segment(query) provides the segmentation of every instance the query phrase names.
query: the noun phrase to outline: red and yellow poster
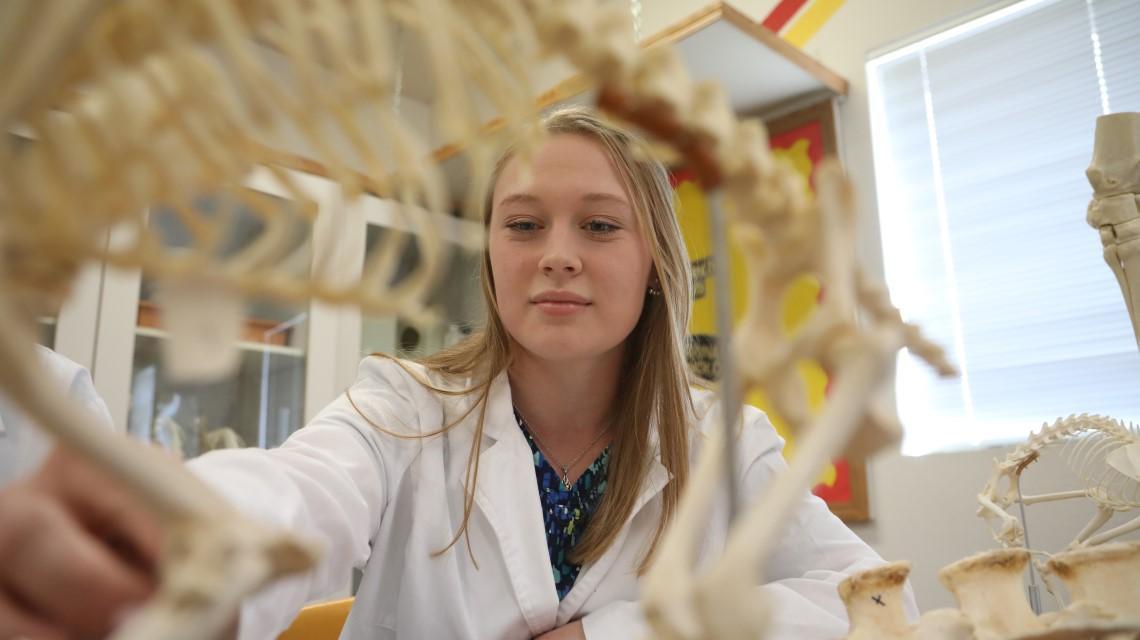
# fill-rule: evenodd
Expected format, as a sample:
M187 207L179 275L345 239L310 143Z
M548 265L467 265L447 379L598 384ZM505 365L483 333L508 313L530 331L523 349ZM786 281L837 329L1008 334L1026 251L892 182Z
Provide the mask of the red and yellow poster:
M690 173L683 169L674 172L672 177L677 198L679 218L692 265L694 285L694 308L689 330L691 338L690 363L695 373L714 380L717 375L715 365L716 339L714 299L717 283L713 277L711 264L712 246L707 223L707 207L703 192ZM830 103L825 103L823 108L816 106L769 124L771 145L774 153L797 169L804 177L804 187L810 194L813 171L826 154L834 153L834 120ZM865 476L862 462L839 458L825 470L813 490L839 515L850 522L867 518ZM805 275L795 282L782 301L783 328L789 335L793 334L814 309L821 295L819 283L812 277ZM739 321L748 301L747 276L742 258L734 247L730 247L731 295L734 318ZM822 408L827 391L828 375L816 362L803 361L799 366L812 410ZM787 442L784 454L789 458L795 454L795 442L781 418L769 409L769 402L761 392L753 391L746 397L746 401L766 411L776 428Z

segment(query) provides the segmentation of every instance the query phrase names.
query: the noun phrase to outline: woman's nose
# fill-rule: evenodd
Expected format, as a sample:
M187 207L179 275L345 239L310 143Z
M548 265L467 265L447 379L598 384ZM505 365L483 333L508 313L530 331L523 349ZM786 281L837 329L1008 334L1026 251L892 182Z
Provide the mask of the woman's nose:
M567 242L552 238L539 262L539 266L543 273L549 275L561 274L572 275L578 273L581 269L581 262L577 254Z

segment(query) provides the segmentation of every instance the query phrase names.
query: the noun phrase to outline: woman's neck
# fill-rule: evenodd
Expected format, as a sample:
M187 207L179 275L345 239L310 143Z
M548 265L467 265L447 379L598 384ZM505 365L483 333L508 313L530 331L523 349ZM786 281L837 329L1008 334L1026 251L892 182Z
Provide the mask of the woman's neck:
M618 387L622 361L622 349L616 349L603 357L580 361L545 361L526 354L515 358L508 371L513 402L528 424L554 447L592 439L608 426Z

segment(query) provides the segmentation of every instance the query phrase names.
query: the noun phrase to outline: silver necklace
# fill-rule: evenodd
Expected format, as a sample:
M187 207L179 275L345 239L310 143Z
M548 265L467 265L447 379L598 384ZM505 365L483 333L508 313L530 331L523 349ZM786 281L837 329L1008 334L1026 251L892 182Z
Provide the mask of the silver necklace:
M569 481L568 476L569 471L577 463L609 432L612 427L612 423L599 433L590 444L577 455L569 464L565 465L561 464L548 452L552 450L544 443L535 430L529 427L528 422L519 411L519 415L522 419L523 423L527 430L536 441L546 457L554 466L561 470L561 481L565 489L569 491L572 487Z

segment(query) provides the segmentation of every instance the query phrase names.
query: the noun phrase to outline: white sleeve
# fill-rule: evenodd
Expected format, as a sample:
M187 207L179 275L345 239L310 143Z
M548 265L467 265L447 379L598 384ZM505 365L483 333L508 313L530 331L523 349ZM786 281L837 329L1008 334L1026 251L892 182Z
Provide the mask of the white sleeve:
M97 418L102 425L109 429L113 429L113 422L108 408L105 402L95 389L91 376L87 369L75 364L75 369L69 384L69 396L81 403L89 411L91 415Z
M651 638L650 630L646 622L640 602L636 601L616 601L607 604L587 614L581 618L584 634L587 640L604 640L612 638Z
M883 564L884 560L832 513L820 498L806 491L789 518L784 533L769 560L764 574L769 582L761 586L772 617L770 627L771 638L806 639L844 637L848 631L848 621L845 608L837 592L837 585L851 574ZM767 445L744 471L742 494L754 497L788 467L781 453L783 444L761 412L755 411L747 429L758 441ZM912 617L917 617L917 608L911 588L907 585L904 607Z
M832 513L820 498L805 492L788 521L784 534L769 561L764 575L770 581L756 588L758 601L762 600L770 615L766 638L777 640L829 640L843 637L849 632L846 611L838 595L837 584L852 573L883 564L883 560ZM740 483L742 496L754 500L786 465L781 453L783 443L763 414L753 408L746 408L746 427L739 444L742 466ZM647 637L648 631L639 602L619 601L602 607L581 618L586 638ZM912 618L917 617L917 607L908 584L904 606Z
M244 640L274 638L289 625L304 604L348 586L353 568L363 566L369 558L371 537L379 527L388 498L390 453L383 451L381 438L342 395L276 450L236 449L211 452L188 463L190 468L245 515L317 541L323 546L324 556L315 571L278 582L248 600L242 608L239 637ZM351 392L353 401L372 418L397 423L415 418L406 391L407 378L388 370L392 363L365 362Z
M40 466L51 450L54 440L29 419L17 405L0 393L0 486L24 476ZM95 419L99 426L109 430L113 429L113 424L106 404L96 391L89 373L84 367L40 345L36 345L36 351L43 365L60 389L66 391L67 397L75 401Z

